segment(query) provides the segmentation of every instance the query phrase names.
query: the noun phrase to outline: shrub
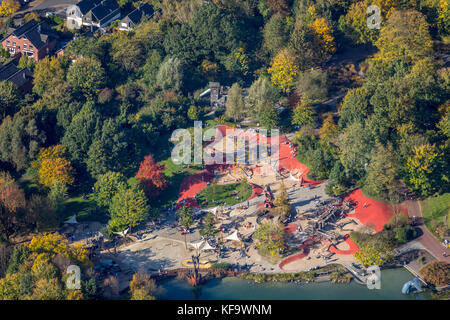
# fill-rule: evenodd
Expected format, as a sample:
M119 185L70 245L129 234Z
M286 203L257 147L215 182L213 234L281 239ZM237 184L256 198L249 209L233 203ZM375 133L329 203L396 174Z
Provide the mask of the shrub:
M432 261L420 269L419 273L421 274L425 281L430 283L436 286L441 286L450 285L450 264L442 261Z
M226 270L230 269L232 265L230 263L222 262L220 263L214 263L211 267L211 269L222 269Z

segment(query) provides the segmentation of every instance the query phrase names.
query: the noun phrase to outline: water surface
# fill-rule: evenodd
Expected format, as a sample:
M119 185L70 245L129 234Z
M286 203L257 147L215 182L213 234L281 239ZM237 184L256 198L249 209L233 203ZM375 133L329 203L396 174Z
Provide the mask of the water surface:
M365 286L357 284L353 281L349 284L337 284L329 282L317 283L281 283L277 282L261 283L255 283L252 281L234 278L214 279L197 288L193 288L183 281L176 279L172 279L161 283L161 289L157 297L158 299L183 300L199 299L202 300L230 300L234 299L238 300L245 299L268 300L320 300L324 299L341 300L377 300L381 299L390 300L402 300L429 299L429 294L425 293L405 295L400 292L404 283L414 278L406 269L402 268L382 270L381 275L381 290L370 290Z

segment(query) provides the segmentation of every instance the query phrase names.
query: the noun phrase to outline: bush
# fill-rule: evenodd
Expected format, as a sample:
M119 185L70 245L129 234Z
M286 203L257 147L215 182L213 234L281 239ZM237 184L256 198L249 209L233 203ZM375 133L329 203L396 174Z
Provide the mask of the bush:
M216 263L212 264L211 269L222 269L226 270L230 269L232 265L230 263L222 262L220 263Z
M399 244L403 244L408 242L415 238L417 236L417 232L415 228L410 225L408 225L395 229L395 238L398 240Z
M421 268L419 272L422 276L426 282L430 283L436 286L441 286L450 285L450 264L442 261L432 261Z

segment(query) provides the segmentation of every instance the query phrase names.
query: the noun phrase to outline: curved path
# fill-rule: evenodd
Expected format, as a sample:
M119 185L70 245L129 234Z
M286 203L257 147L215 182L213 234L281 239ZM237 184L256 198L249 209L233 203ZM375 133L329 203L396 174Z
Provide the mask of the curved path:
M281 261L278 266L282 271L284 266L294 261L305 258L309 253L309 248L305 245L306 246L301 246L302 250L302 252L290 256Z
M416 201L410 200L406 200L405 204L408 210L409 217L416 217L416 220L418 223L417 227L421 230L422 235L415 240L422 244L436 259L450 263L450 251L437 239L433 235L426 227L423 222L423 219L421 211L420 204ZM447 257L442 256L446 252Z

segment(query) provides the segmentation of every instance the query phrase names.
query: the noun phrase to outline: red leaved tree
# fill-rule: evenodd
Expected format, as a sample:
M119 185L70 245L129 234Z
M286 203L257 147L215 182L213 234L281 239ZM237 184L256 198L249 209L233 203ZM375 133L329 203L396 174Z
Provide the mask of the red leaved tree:
M16 226L16 219L15 215L18 210L25 207L25 197L24 193L18 186L16 182L12 179L10 175L0 172L0 235L5 237L8 240L11 234L13 233Z
M166 177L163 172L164 168L164 165L159 164L154 161L151 155L147 155L141 163L139 170L136 176L140 181L142 186L145 193L149 198L153 198L159 195L161 190L165 189L167 185Z

